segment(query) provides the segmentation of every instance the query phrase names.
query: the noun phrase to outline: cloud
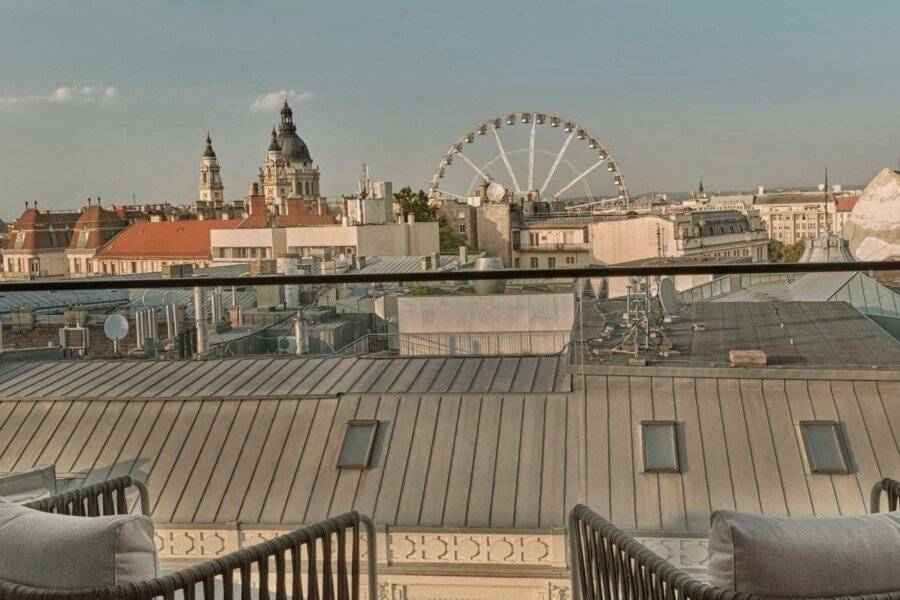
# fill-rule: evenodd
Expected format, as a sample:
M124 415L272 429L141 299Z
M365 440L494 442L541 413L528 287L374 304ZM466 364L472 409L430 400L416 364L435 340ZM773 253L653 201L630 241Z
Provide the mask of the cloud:
M119 90L113 86L60 86L48 94L39 95L13 96L0 97L0 110L24 110L32 107L45 105L82 104L111 105L117 103L119 98Z
M308 91L298 92L293 90L289 91L285 89L261 95L254 100L250 106L250 112L269 112L280 108L286 100L296 104L304 102L314 97L313 93Z

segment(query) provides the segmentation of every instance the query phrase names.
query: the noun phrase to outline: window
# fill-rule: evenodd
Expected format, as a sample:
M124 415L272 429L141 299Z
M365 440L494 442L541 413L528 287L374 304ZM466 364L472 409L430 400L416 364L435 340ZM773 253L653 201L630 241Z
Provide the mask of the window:
M677 423L673 421L642 421L641 426L641 436L643 448L644 472L676 473L681 471L678 455Z
M568 264L575 264L575 257L573 256L566 256L565 259L565 263Z
M520 258L517 257L513 259L514 264L514 268L520 268Z
M536 257L530 257L529 260L529 266L534 269L538 268L538 258Z
M463 211L458 211L458 217L456 218L463 220L461 219L465 219L466 213Z
M808 465L811 473L838 474L851 472L847 455L847 450L841 428L837 422L829 421L808 421L799 423L806 453Z
M547 260L547 264L548 268L555 268L556 264L556 258L554 257L548 257Z
M466 226L464 223L460 223L459 225L458 223L458 233L461 234L465 234L466 232Z
M375 420L359 420L348 422L337 466L339 468L368 469L379 423Z

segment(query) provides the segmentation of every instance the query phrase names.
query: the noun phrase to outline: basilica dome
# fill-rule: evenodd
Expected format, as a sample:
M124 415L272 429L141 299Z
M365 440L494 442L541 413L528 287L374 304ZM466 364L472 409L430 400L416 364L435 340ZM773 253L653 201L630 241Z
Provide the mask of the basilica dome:
M866 185L851 213L846 232L849 242L850 250L856 260L864 261L871 260L886 260L900 256L900 172L885 167Z
M299 137L292 119L292 111L286 101L281 111L281 123L278 129L278 141L282 151L284 158L291 162L298 163L310 163L312 160L306 143Z

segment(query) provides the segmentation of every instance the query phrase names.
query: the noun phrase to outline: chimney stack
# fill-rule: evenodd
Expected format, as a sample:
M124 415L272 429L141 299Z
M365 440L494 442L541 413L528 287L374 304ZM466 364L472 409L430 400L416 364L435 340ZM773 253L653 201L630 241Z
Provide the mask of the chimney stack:
M459 260L460 266L468 262L468 251L467 246L463 245L459 247Z

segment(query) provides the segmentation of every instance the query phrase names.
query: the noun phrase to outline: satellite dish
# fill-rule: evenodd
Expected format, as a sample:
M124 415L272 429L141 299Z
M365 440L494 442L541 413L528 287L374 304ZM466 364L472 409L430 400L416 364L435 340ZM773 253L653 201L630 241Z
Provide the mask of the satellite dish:
M119 314L111 314L105 319L103 329L107 338L115 342L125 339L129 330L129 325L127 319L123 316Z
M678 313L681 308L681 303L677 296L675 285L673 280L669 277L664 277L660 280L659 289L659 295L661 303L666 313L670 315Z
M505 188L499 183L495 181L489 184L486 190L486 194L488 198L492 201L497 202L501 201L504 197L506 192Z

